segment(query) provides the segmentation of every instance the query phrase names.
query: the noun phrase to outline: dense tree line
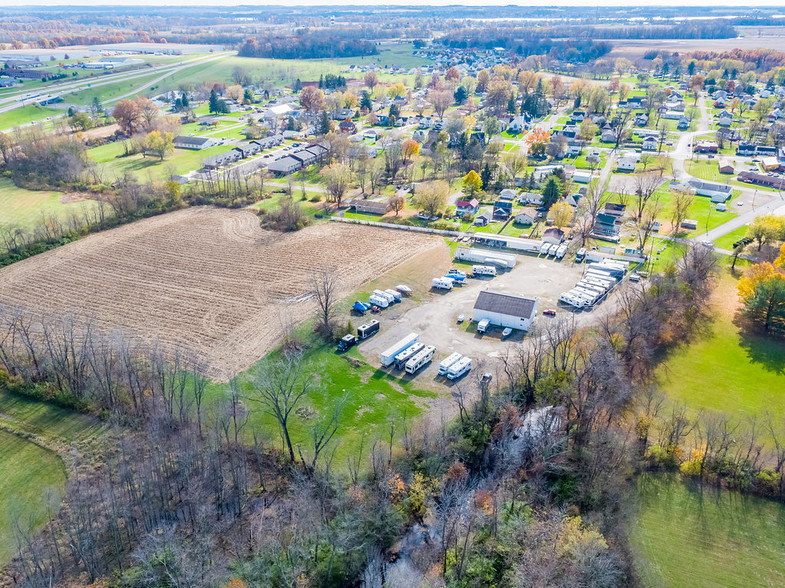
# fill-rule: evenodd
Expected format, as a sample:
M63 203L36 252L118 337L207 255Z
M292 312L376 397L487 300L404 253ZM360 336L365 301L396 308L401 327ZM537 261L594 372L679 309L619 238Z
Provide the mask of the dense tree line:
M303 59L337 57L350 57L366 55L373 55L379 53L374 42L355 39L339 39L331 36L312 34L304 34L295 36L262 36L248 39L239 47L239 55L245 57L262 57L282 59Z

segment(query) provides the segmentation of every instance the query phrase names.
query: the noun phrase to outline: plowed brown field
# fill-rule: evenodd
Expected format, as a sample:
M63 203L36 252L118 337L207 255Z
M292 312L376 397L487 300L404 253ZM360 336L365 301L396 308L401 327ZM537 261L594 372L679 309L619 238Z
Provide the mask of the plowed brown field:
M277 344L288 321L301 322L316 310L308 292L310 275L315 268L336 267L341 277L342 297L421 251L444 245L440 238L373 227L339 224L320 224L295 233L283 234L263 230L252 212L205 208L192 208L138 222L98 234L0 269L0 306L21 306L35 314L64 314L72 311L91 318L93 325L107 332L115 329L161 343L167 349L181 348L201 352L210 361L210 375L221 380L247 368Z

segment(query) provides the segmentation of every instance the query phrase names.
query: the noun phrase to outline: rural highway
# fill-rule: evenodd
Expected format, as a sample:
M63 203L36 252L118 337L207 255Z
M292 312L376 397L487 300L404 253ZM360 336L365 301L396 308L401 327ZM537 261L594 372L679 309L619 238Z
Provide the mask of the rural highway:
M95 88L123 81L146 77L156 73L162 73L159 77L143 84L132 91L119 97L102 102L105 104L119 100L136 94L153 85L171 74L199 65L224 58L232 54L230 51L206 56L201 56L176 63L158 66L130 72L120 72L103 76L99 78L85 78L60 84L55 83L40 90L44 92L61 94ZM0 113L7 112L31 103L33 101L22 101L18 99L32 92L24 88L23 90L0 98Z

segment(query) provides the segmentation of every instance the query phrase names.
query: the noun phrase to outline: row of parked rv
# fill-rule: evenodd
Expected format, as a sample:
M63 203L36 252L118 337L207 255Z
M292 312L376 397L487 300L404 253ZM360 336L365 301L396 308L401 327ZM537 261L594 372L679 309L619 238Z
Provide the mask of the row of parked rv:
M408 286L400 284L394 289L378 290L374 290L369 298L368 302L356 301L352 308L357 312L363 316L369 309L373 312L377 312L381 309L385 309L397 302L401 302L403 296L411 294L411 290Z
M539 250L539 255L544 255L550 257L554 257L557 259L563 259L566 254L568 250L568 246L565 244L554 244L547 242L543 241L540 245Z
M416 373L423 367L432 361L436 351L435 346L420 342L418 333L411 333L380 354L380 362L383 367L392 367L398 370L402 370L412 375ZM470 371L472 367L472 360L458 353L453 353L439 364L438 374L446 377L451 380L456 380Z
M604 259L599 262L589 263L586 271L581 279L573 289L562 293L559 297L559 301L579 309L584 308L589 308L602 301L607 295L623 278L629 267L627 262L608 259Z
M432 287L436 289L452 290L455 285L463 285L468 276L464 271L453 268L443 277L432 278ZM472 269L471 277L483 277L488 276L492 277L497 275L496 267L489 265L475 265Z

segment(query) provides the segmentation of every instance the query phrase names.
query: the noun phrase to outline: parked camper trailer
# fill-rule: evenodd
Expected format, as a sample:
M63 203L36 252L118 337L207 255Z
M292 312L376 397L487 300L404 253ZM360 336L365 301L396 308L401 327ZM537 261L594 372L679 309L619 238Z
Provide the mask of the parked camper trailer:
M586 256L586 249L584 248L580 248L577 252L575 262L578 263L582 263L584 260Z
M475 276L496 276L497 274L496 268L494 266L482 265L475 265L472 269L472 274Z
M540 243L539 252L540 254L544 254L547 255L549 251L552 244L549 242L544 241Z
M379 290L374 290L372 295L382 298L386 299L389 305L393 304L396 298L389 293L385 291Z
M337 346L337 350L342 352L347 350L353 346L357 343L357 338L351 334L347 334L340 340Z
M389 306L389 302L386 297L382 297L372 294L369 298L370 304L377 306L381 308L386 308Z
M453 286L453 280L446 277L440 278L434 278L432 281L432 287L437 289L448 290L452 290Z
M480 333L485 333L489 327L491 322L487 319L482 319L484 320L479 321L477 327L477 332Z
M567 292L563 292L560 296L558 300L564 303L572 306L576 308L582 308L586 305L583 299L573 295L571 290Z
M562 244L564 245L560 245L556 251L556 258L559 259L563 259L566 254L568 250L568 249L567 245Z
M403 369L407 361L426 346L422 343L418 342L403 351L395 356L394 364L395 362L395 369Z
M425 365L431 361L436 350L435 346L428 345L406 362L405 367L405 371L410 374L414 374Z
M383 291L385 292L391 296L392 296L395 302L401 302L402 298L402 294L399 291L391 289L387 289Z
M461 377L470 371L472 367L472 360L468 357L462 357L461 359L451 365L449 369L447 370L446 375L449 380L455 380Z
M379 331L380 325L379 320L373 319L368 322L364 324L359 326L357 330L359 339L363 340L366 339L374 334Z
M411 333L391 346L386 350L380 354L380 359L382 367L386 367L390 365L394 362L395 356L409 347L418 342L419 338L419 335L415 333Z
M451 366L460 360L463 356L459 353L455 352L450 355L446 358L440 362L438 370L438 375L442 375L446 374Z

